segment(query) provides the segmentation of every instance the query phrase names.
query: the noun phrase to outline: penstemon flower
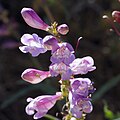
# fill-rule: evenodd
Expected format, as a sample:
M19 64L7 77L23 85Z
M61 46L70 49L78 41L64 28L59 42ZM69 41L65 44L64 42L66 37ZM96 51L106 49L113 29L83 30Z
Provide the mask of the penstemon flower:
M33 57L35 57L39 55L40 53L44 53L48 50L44 47L43 40L43 39L37 36L39 35L35 34L31 34L33 35L28 34L24 34L21 38L21 42L26 46L20 46L19 49L24 53L28 53L28 52L32 54Z
M29 115L33 115L35 113L34 117L32 118L37 119L38 119L44 116L48 111L50 109L54 106L57 100L61 99L62 95L61 96L61 92L57 92L56 95L45 95L39 96L34 99L33 98L29 98L28 97L27 102L31 102L27 105L26 109L26 113ZM35 112L36 110L36 114Z
M62 80L66 80L70 79L70 77L72 74L72 72L70 68L68 68L70 67L66 65L62 62L60 63L51 64L49 67L51 76L58 76L60 73L61 77Z
M79 118L81 118L83 115L83 113L90 113L93 109L92 105L90 101L89 95L94 91L94 89L92 85L92 81L91 83L90 79L86 78L77 78L73 79L70 79L71 83L70 84L69 99L70 105L70 111L74 117Z
M94 66L94 61L92 57L88 56L86 57L80 58L76 58L70 65L70 67L74 75L81 74L85 74L96 69L95 65L94 67L93 64Z
M75 58L74 53L73 55L74 51L74 50L70 44L66 43L59 43L54 47L53 47L52 51L52 55L50 59L51 62L54 63L59 63L63 62L64 64L69 65Z
M53 107L57 100L62 100L60 99L66 98L66 108L67 114L62 118L65 120L84 120L87 113L90 113L93 109L93 107L91 101L91 94L96 90L93 86L93 82L88 78L75 78L75 75L81 74L79 75L85 74L92 71L96 69L94 65L94 61L92 57L88 56L81 58L75 58L75 54L74 56L75 51L72 46L72 45L66 42L61 41L60 37L60 33L62 35L66 35L69 31L68 25L64 24L59 25L55 22L50 26L45 23L35 12L33 9L29 8L23 8L21 12L22 15L25 21L29 26L46 31L50 33L50 35L48 35L43 38L40 37L36 34L25 34L21 37L21 41L24 46L20 46L19 49L24 53L29 53L34 57L38 56L39 54L44 53L48 50L52 51L51 52L51 56L50 59L51 63L49 67L49 71L44 71L31 68L25 70L21 75L22 79L30 83L35 84L42 82L44 80L49 77L55 77L59 75L60 75L61 78L59 82L61 88L61 92L57 92L56 95L44 95L36 97L35 99L29 98L26 100L31 103L29 103L26 108L26 112L28 115L32 115L35 113L34 117L32 118L37 119L38 119L44 116L48 111L50 109Z

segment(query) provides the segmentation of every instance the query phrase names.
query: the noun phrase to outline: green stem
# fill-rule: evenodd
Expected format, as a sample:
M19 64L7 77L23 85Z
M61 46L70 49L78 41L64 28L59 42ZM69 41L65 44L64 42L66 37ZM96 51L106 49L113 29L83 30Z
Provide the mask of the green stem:
M47 114L43 117L50 119L48 120L61 120L51 115Z

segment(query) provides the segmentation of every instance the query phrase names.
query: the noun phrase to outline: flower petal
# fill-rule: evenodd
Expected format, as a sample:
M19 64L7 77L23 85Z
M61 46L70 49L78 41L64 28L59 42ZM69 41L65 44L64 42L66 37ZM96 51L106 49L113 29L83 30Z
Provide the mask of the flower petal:
M83 110L85 113L89 113L92 112L93 108L93 107L90 101L85 101L84 105L83 106Z
M58 41L55 37L51 35L48 35L43 38L43 42L45 46L48 50L52 50L53 46L55 46L53 47L57 46Z
M24 34L21 38L21 43L25 45L29 45L31 40L34 40L33 36L30 34Z

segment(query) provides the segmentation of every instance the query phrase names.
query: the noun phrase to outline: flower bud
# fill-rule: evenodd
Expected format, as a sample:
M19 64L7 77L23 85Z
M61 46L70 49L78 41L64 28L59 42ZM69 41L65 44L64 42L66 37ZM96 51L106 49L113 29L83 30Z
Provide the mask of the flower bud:
M113 10L112 15L116 22L120 23L120 11L114 11Z
M23 80L24 80L30 83L35 84L39 83L48 77L50 77L51 76L49 71L42 71L35 69L29 69L31 68L27 69L23 72L21 76Z
M60 34L65 35L69 32L69 28L66 24L62 24L58 26L57 29L57 30Z
M47 31L47 30L49 27L50 26L46 24L36 13L33 9L29 8L23 8L21 11L22 16L26 23L30 26L34 28L35 28Z

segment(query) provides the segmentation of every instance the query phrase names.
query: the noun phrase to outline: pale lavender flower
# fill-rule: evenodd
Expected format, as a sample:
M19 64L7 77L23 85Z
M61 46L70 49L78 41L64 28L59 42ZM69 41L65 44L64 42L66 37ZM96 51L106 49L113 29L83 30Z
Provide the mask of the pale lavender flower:
M74 75L81 74L85 74L96 69L96 67L94 65L94 61L92 57L88 56L87 57L79 58L75 59L70 65L70 67Z
M33 57L35 57L39 55L41 53L45 53L47 50L44 45L43 40L44 39L40 38L37 34L31 34L33 35L29 34L24 34L21 38L22 45L23 44L26 46L20 46L19 49L24 53L28 53L28 52L32 54Z
M36 13L33 9L29 8L23 8L21 11L22 16L26 23L30 26L34 28L35 28L47 31L50 26L48 25L43 21L42 20Z
M88 113L92 112L93 108L92 104L91 103L89 98L85 98L79 95L77 95L73 93L70 91L69 94L70 110L70 111L72 115L73 116L77 118L81 118L83 113Z
M69 80L71 75L72 75L72 71L68 68L70 67L65 64L61 62L62 63L58 63L52 64L49 66L51 76L56 76L60 74L61 75L61 79L64 80Z
M70 107L70 111L73 116L77 118L81 118L83 113L89 113L91 112L93 108L91 103L90 100L89 95L92 94L90 93L94 91L94 86L93 88L92 83L90 79L86 78L77 78L73 79L70 79L70 84L69 97Z
M93 88L91 80L88 78L73 78L75 79L70 79L71 90L72 92L73 93L77 95L83 96L86 97L88 96L90 91L94 90L94 88Z
M58 33L62 34L60 35L65 35L69 32L69 28L66 24L62 24L58 26L57 29Z
M67 65L69 65L75 58L74 53L73 55L74 51L74 50L72 46L68 43L58 43L57 45L53 46L52 53L52 55L50 59L52 63L61 63L62 62L66 64Z
M33 115L34 114L33 118L36 119L38 119L44 116L48 111L49 110L54 106L57 100L61 99L62 95L61 96L61 92L57 92L56 95L45 95L39 96L34 99L30 98L27 99L27 102L31 102L27 105L26 109L26 113L29 115ZM36 114L35 112L36 110Z
M45 79L51 76L49 71L43 71L30 68L28 69L27 69L23 72L21 76L23 80L24 80L30 83L35 84L39 83Z

